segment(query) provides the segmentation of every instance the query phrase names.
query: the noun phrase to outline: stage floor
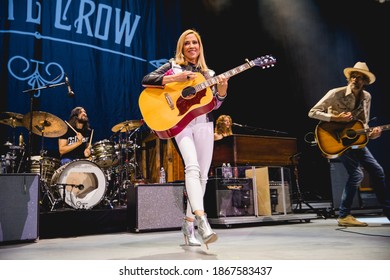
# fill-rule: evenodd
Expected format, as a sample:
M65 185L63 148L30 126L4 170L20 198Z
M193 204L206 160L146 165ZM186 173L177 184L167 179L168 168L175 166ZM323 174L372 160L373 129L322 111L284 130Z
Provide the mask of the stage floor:
M184 242L183 237L179 229L166 231L148 232L137 233L124 230L117 232L53 238L41 238L34 242L28 242L0 245L0 260L7 260L390 260L390 223L388 219L382 216L365 215L358 218L368 223L369 227L357 228L346 228L338 226L335 218L322 219L322 218L313 219L308 222L285 222L242 226L234 225L229 228L221 226L212 226L220 238L216 242L209 245L209 250L203 245L199 247L191 247L183 246ZM118 211L111 214L121 215Z

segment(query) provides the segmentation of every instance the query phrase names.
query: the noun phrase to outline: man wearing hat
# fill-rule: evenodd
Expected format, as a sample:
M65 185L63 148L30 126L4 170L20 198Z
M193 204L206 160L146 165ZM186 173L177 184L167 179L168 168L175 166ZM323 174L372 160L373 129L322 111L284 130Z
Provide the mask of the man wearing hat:
M337 122L338 124L347 123L360 120L363 124L365 128L369 128L368 123L370 119L371 94L364 89L365 86L373 83L376 79L375 75L369 71L368 65L364 62L358 62L352 67L344 68L344 74L347 79L347 85L342 87L331 89L325 95L315 106L311 108L308 114L310 118L318 119L321 123L326 122ZM359 221L351 215L351 209L354 197L356 192L364 178L364 174L361 168L361 165L367 172L378 200L383 206L383 213L390 221L390 191L386 184L384 170L364 144L358 147L345 149L343 152L336 156L344 165L348 173L348 179L343 191L339 210L338 225L343 226L367 226L367 223ZM382 133L381 127L376 127L368 130L367 135L368 139L377 139Z

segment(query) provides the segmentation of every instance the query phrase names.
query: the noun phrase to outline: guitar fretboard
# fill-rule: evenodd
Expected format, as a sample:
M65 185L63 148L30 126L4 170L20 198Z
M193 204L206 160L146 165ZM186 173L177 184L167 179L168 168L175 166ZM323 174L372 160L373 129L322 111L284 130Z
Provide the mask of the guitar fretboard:
M358 130L356 130L356 133L359 134L366 134L371 132L375 127L369 127L369 128ZM390 128L390 124L385 125L377 126L379 127L383 130L381 131L389 130Z
M223 73L224 76L228 78L243 72L255 66L259 66L263 68L263 69L266 68L273 67L276 62L275 58L269 55L265 56L263 56L243 64ZM209 87L218 83L218 80L217 76L209 79L199 84L194 87L196 92L199 92Z

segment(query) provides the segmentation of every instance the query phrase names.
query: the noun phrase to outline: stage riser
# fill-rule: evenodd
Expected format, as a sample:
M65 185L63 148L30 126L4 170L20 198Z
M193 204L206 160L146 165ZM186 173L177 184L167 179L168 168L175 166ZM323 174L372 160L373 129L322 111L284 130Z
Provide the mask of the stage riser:
M128 228L127 225L127 211L125 206L124 208L112 209L102 209L80 210L69 209L52 211L43 213L40 214L40 239L62 237L77 236L118 232L126 232Z

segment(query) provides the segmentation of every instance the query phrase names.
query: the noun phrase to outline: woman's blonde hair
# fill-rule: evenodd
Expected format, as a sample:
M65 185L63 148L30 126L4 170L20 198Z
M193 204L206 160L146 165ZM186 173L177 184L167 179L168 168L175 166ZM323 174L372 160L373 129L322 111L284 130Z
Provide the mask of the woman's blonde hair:
M186 29L180 36L177 42L177 44L175 56L175 62L180 65L188 65L188 63L185 59L183 52L184 45L186 36L190 34L194 34L196 37L198 41L199 45L199 55L196 66L198 68L203 72L208 71L208 67L205 61L204 52L202 41L200 36L198 32L192 29Z
M227 136L233 134L232 129L232 118L228 115L220 115L217 119L216 121L215 130L214 132L217 134L223 135L223 134ZM225 118L229 119L231 126L227 128L224 123Z

